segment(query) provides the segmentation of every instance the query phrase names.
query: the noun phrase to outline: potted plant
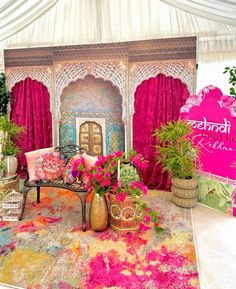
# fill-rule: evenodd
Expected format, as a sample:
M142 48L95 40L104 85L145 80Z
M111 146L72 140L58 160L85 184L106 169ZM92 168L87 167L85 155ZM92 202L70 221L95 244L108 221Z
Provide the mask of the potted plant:
M172 185L171 189L173 193L173 202L178 205L184 207L192 207L196 204L198 191L197 188L197 180L194 178L198 151L196 147L195 148L190 138L192 131L191 125L185 120L180 119L177 121L171 121L166 124L162 124L161 128L155 130L153 135L157 138L157 143L156 147L157 153L157 163L162 164L163 170L169 172L171 176Z
M149 229L151 226L146 226L150 223L154 224L154 228L159 234L162 230L158 225L158 213L152 209L148 208L145 202L143 202L142 196L147 193L147 188L140 182L133 180L133 178L137 178L137 172L134 168L127 179L125 177L126 183L119 187L119 166L121 167L120 172L127 161L127 156L120 151L115 153L107 156L99 156L98 160L92 168L92 169L87 172L88 179L87 188L88 192L94 191L94 197L91 204L90 215L90 222L92 230L104 214L101 214L101 209L95 208L99 206L98 198L103 197L107 194L109 196L110 210L110 224L112 228L120 232L130 232L137 231L141 226L141 229ZM145 160L134 151L129 153L129 162L135 164L140 167L144 166ZM103 226L104 229L107 226Z
M139 175L138 174L137 170L133 165L127 164L129 165L124 164L121 168L120 173L120 186L123 187L127 186L128 185L133 181L139 181L140 179Z
M14 141L20 134L23 130L23 128L17 125L9 119L7 115L3 115L5 116L0 116L0 140L3 156L4 154L4 159L6 170L6 175L13 175L16 173L18 162L16 156L16 154L20 151L18 147L16 146Z

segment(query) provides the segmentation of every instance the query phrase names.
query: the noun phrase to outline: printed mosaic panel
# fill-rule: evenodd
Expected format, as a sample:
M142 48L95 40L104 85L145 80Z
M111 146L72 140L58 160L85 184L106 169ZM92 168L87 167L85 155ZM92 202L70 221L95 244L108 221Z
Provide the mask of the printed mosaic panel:
M107 154L113 153L118 150L120 150L124 151L125 147L124 140L124 129L123 124L109 124L107 127L107 137L106 142L107 150Z
M60 132L60 145L64 145L70 140L74 143L76 143L76 117L87 118L105 118L106 122L106 146L107 148L106 155L118 149L124 150L124 127L122 121L122 99L117 88L113 87L111 83L95 78L91 76L87 76L84 80L79 80L70 84L63 92L61 99L61 109Z

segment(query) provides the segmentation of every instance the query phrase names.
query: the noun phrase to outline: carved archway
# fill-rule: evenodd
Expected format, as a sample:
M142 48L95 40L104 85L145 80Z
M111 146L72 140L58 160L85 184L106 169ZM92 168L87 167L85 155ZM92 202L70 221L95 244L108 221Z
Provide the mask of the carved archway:
M193 62L186 61L186 62L182 61L178 62L174 61L168 61L170 62L163 61L165 62L143 63L135 64L131 64L130 71L130 110L131 108L130 114L132 118L134 111L134 98L135 92L137 88L143 81L156 76L161 73L174 78L181 80L181 82L185 83L189 90L190 94L194 91L195 87L194 68Z
M9 90L11 91L14 86L21 81L26 79L28 77L32 79L32 80L36 80L43 83L44 86L46 86L50 95L50 110L53 115L53 89L52 72L50 67L46 67L42 66L43 67L29 67L11 68L7 68L6 71L6 83Z
M125 123L127 120L127 103L128 105L127 96L127 66L124 62L120 61L112 61L108 62L88 62L72 63L58 64L55 71L56 83L55 91L56 95L56 116L58 121L60 118L60 108L61 104L60 99L63 89L69 85L69 83L74 82L79 79L84 79L86 75L91 75L97 78L103 79L105 81L110 81L114 86L118 88L122 98L122 119Z

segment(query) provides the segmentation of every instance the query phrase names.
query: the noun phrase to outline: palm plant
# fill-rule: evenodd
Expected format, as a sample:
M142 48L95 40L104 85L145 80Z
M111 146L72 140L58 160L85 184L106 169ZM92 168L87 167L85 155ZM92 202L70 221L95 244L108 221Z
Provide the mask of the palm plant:
M171 121L166 124L163 124L160 128L155 130L153 135L156 137L157 141L156 149L158 153L157 158L157 163L161 163L163 167L163 171L168 171L172 177L183 179L189 179L193 177L195 173L195 166L196 162L197 150L194 146L189 136L192 132L191 125L186 121L180 119L177 121Z

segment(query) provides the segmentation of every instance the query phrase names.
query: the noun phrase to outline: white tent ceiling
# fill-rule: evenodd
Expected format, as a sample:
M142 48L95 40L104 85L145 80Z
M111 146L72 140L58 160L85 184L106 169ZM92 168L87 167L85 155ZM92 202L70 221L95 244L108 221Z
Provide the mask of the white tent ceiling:
M199 44L200 54L218 53L224 51L224 53L236 58L236 0L155 0L16 0L0 0L0 69L3 68L3 48L10 48L63 45L114 42L171 37L189 36L196 35L200 40Z

